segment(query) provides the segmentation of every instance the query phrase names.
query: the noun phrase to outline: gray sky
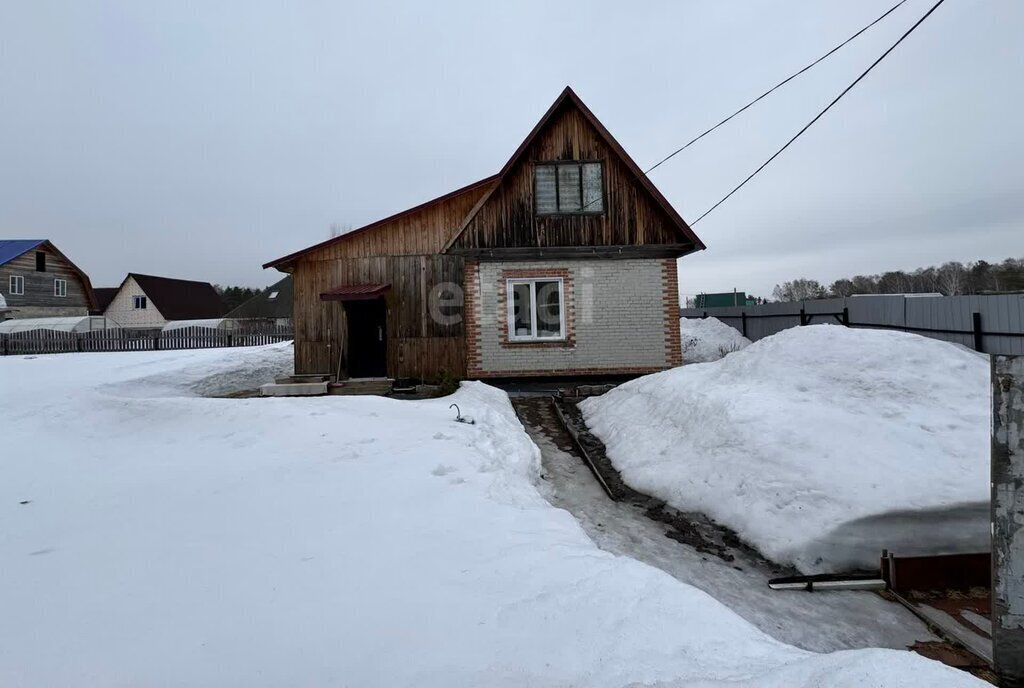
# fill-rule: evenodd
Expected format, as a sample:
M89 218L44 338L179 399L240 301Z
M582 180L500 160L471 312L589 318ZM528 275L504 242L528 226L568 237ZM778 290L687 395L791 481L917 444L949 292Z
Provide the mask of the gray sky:
M327 2L53 2L36 0L0 6L0 238L50 238L92 276L95 286L116 285L127 270L259 287L278 279L260 264L328 237L331 223L359 226L496 172L566 84L570 84L643 168L648 166L758 93L828 49L885 10L896 0L688 0L684 2L353 3ZM838 277L943 262L1024 255L1024 127L1024 3L1019 0L950 0L819 123L741 192L694 228L710 248L681 262L680 280L683 293L740 289L764 295L779 281L804 275L828 282ZM652 179L685 218L693 220L780 146L921 15L933 0L913 0L823 65L652 173Z

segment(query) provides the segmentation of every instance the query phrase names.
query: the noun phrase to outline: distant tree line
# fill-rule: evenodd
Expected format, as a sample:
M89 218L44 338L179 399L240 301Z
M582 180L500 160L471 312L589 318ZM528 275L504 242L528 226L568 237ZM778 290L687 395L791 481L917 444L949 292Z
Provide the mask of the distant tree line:
M1009 258L999 263L991 263L981 260L964 264L957 261L915 270L911 272L893 271L875 275L863 275L840 279L827 286L813 279L801 278L775 285L773 292L773 300L786 302L825 298L843 297L860 294L940 293L947 296L958 295L1024 291L1024 258Z
M214 285L215 289L221 297L221 299L225 306L225 312L229 312L254 296L260 293L261 290L247 287L230 286L226 287L219 285Z

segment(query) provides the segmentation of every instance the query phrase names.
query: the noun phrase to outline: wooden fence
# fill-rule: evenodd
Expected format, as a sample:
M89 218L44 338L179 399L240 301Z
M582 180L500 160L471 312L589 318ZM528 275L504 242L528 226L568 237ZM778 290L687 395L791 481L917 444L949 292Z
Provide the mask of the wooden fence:
M187 327L169 331L120 329L100 330L85 332L68 332L49 330L35 330L0 335L0 355L50 354L55 353L147 351L253 346L293 340L292 328L275 327L256 330L225 330L197 327Z
M1024 353L1024 294L935 297L907 297L899 295L876 295L735 307L679 310L682 317L715 317L735 328L753 342L794 326L830 322L853 327L900 330L962 344L980 352L1011 355Z

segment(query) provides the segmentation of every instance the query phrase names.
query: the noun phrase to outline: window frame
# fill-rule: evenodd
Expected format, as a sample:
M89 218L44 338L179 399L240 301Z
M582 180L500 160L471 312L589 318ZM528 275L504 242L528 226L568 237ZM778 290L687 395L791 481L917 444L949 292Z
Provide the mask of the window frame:
M543 276L525 277L507 278L506 285L507 318L506 322L507 332L507 342L553 342L566 341L568 337L566 325L565 281L563 277ZM538 332L537 323L538 308L536 295L538 282L554 282L558 284L559 304L559 322L560 334L556 336L540 336ZM517 335L515 331L515 306L514 287L518 284L530 284L531 304L530 322L532 335Z
M13 274L9 276L8 289L8 294L12 296L25 296L25 283L24 276ZM15 289L15 284L20 284L20 289Z
M133 295L133 310L148 310L148 298L144 295ZM139 305L141 302L141 306Z
M607 197L605 184L604 165L604 159L575 159L573 160L533 161L533 208L535 217L580 216L600 216L605 214ZM581 209L576 211L568 211L557 208L560 204L560 187L558 167L574 165L579 168L578 180ZM541 211L537 205L537 167L555 167L555 195L556 211ZM586 210L584 206L583 167L588 164L600 166L600 191L601 207L596 210Z
M67 298L67 280L60 278L54 278L54 297L63 298Z

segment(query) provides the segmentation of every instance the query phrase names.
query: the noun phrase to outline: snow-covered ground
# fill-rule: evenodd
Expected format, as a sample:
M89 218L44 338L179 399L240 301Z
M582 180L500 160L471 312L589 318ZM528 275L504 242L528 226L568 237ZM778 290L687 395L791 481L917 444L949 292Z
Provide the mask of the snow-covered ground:
M537 491L538 451L523 431L503 393L481 384L464 385L454 398L476 425L454 423L450 398L413 403L368 397L221 399L197 397L203 378L259 368L281 352L268 348L0 358L0 611L0 685L265 686L627 686L852 686L983 685L968 675L902 651L868 650L816 655L774 641L706 594L642 563L598 550L568 513L551 507Z
M707 318L680 318L680 326L682 353L684 363L698 363L715 361L734 351L739 351L752 343L738 331L714 317Z
M628 483L681 509L701 511L733 529L772 560L810 572L875 567L883 547L901 553L986 550L988 546L989 394L987 358L957 346L911 334L822 325L788 329L713 363L688 366L637 379L582 405L589 426L605 443L610 457Z

